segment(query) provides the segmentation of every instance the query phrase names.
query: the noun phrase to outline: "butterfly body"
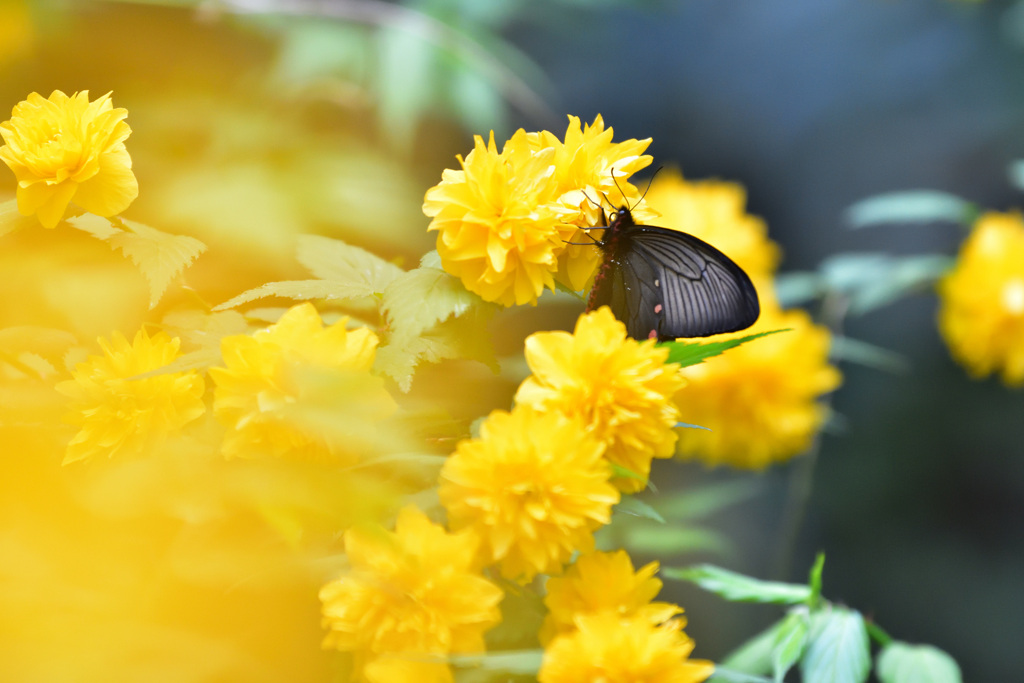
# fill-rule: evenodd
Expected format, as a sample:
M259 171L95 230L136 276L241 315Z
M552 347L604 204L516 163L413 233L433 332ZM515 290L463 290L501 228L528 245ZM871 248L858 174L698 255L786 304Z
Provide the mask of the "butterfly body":
M755 322L759 314L759 304L755 288L746 273L718 249L687 233L659 227L636 225L629 208L623 207L612 213L601 240L594 240L604 253L604 260L596 276L587 305L588 312L607 304L616 317L626 325L628 336L637 339L671 340L681 337L699 337L744 329Z

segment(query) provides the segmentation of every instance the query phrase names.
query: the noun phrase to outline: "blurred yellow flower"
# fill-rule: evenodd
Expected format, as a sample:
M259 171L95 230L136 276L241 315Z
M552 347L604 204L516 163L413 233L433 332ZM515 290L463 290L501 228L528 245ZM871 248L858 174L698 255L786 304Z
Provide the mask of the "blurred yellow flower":
M428 229L438 231L437 247L444 269L462 280L464 286L484 299L504 305L535 303L545 287L553 289L558 254L576 229L563 221L571 212L555 203L557 186L553 174L554 149L532 151L526 132L520 128L498 153L492 133L487 144L477 135L475 147L461 162L462 170L444 170L442 182L427 191L422 211L432 219Z
M830 336L826 328L814 324L806 312L798 309L782 312L770 291L762 291L762 313L755 325L744 331L710 339L727 338L772 330L789 329L734 348L721 355L682 370L688 382L675 396L685 422L708 429L679 428L679 456L684 459L698 459L709 465L723 464L742 469L761 469L770 464L788 459L806 450L827 416L827 411L818 401L820 396L837 388L842 380L839 371L828 363Z
M539 683L639 683L698 683L708 678L714 671L714 666L710 661L688 659L695 643L681 630L682 625L674 620L658 626L641 616L623 618L609 613L577 616L577 630L560 635L547 647L538 677Z
M635 208L634 217L641 222L654 217L640 201L641 195L638 189L626 180L633 174L649 165L653 157L642 154L651 142L650 138L643 140L630 139L619 143L612 143L613 128L605 128L602 116L597 115L593 123L582 126L579 117L570 116L564 142L548 131L530 134L531 143L536 150L553 149L558 201L574 213L564 219L580 227L600 226L604 219L601 202L609 202L615 207L626 205ZM576 292L584 289L602 259L602 253L582 231L569 236L568 242L581 244L569 244L560 252L557 278Z
M613 481L624 492L634 492L645 488L652 458L672 458L677 437L673 428L680 420L680 412L673 398L685 383L676 364L664 364L669 351L649 340L640 342L627 338L625 325L616 320L607 306L579 317L574 333L558 332L535 333L526 339L525 356L533 374L522 383L515 396L516 402L543 412L554 411L580 419L592 435L606 445L605 455L610 462L626 468L641 478L617 477Z
M546 585L547 594L544 601L550 612L541 631L541 643L547 643L555 636L575 629L576 616L606 612L621 617L641 616L657 626L683 612L677 605L652 601L661 589L663 583L654 576L658 571L659 563L654 561L635 571L629 555L623 549L613 552L596 551L579 556L563 577L550 578Z
M713 245L732 259L756 281L773 275L780 259L780 247L767 237L767 227L763 219L745 213L746 195L743 187L739 184L714 180L686 181L677 169L665 169L655 176L646 195L646 203L662 216L659 225L689 233Z
M178 356L180 340L160 332L151 338L144 330L139 330L131 344L117 331L108 340L97 340L104 353L77 365L72 374L74 379L59 383L55 389L71 399L70 410L65 420L82 428L68 445L63 464L105 455L109 457L139 455L205 412L203 379L194 371L160 374L141 379L131 379L136 376L166 366Z
M970 235L962 245L956 265L938 284L940 302L939 327L954 358L964 366L972 376L981 378L999 372L1004 383L1013 386L1024 385L1024 221L1020 213L1001 213L991 212L983 215L977 220Z
M328 630L323 646L356 654L357 669L365 668L365 678L376 681L403 680L449 680L446 664L404 658L400 655L442 655L485 651L483 633L500 621L501 590L481 575L477 567L477 538L471 532L449 533L411 505L399 511L394 533L378 529L351 529L345 533L345 547L351 569L345 575L325 585L320 592L324 627Z
M607 482L612 472L602 457L604 448L579 422L554 412L543 414L520 406L511 412L493 411L480 428L480 438L461 441L442 469L439 494L454 529L472 528L482 540L481 550L486 563L500 562L502 576L527 582L539 573L558 573L575 551L589 551L593 546L593 530L609 522L611 508L619 499L619 493Z
M336 415L334 419L364 428L393 414L396 406L379 379L370 375L378 340L373 332L365 328L346 330L347 317L325 328L313 304L305 303L290 308L275 325L252 335L235 335L222 338L221 347L225 367L210 368L210 374L215 383L214 414L228 428L223 447L225 456L240 457L267 455L313 461L354 463L357 459L359 448L351 448L341 428L329 432L303 421L304 412L313 413L320 405L320 393L343 391L348 387L361 394L352 397L353 409L359 408L359 415Z
M6 144L0 148L0 159L10 167L18 180L17 199L19 212L25 216L36 215L44 227L53 229L62 218L69 203L73 201L87 211L100 216L112 216L125 210L138 195L138 186L131 168L133 164L123 142L132 132L125 120L128 110L112 107L109 93L90 103L87 90L68 97L62 91L54 91L47 100L35 92L14 107L11 120L0 124L0 134Z

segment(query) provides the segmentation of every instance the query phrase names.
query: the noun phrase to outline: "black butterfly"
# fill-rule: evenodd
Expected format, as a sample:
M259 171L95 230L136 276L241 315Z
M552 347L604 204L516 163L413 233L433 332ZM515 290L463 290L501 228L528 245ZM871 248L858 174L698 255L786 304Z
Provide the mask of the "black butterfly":
M604 258L589 296L587 312L608 304L616 318L625 323L629 337L641 340L654 338L661 341L684 337L698 337L740 330L754 324L760 312L757 293L748 275L727 256L711 245L689 234L660 227L636 225L628 207L622 207L613 213L606 226L591 228L604 230L602 239L593 239L603 252Z

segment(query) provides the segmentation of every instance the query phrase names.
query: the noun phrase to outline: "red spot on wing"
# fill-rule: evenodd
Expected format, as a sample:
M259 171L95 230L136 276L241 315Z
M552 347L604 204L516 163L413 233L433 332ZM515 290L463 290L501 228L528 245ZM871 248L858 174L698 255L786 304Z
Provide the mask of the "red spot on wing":
M648 335L648 339L657 339L658 335L656 330L652 329Z
M662 312L663 308L662 304L658 303L655 307L654 311L656 314L660 314Z

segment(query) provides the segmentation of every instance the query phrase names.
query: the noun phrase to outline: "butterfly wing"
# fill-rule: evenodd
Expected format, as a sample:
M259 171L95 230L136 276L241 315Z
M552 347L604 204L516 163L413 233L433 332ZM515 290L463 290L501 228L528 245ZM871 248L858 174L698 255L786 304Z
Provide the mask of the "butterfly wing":
M621 274L621 296L617 297L613 286L609 304L617 317L625 322L631 338L646 339L653 335L662 340L683 337L698 337L739 330L752 325L760 314L756 290L746 273L718 249L687 233L650 226L632 226L622 237L615 254L618 267L611 269Z

